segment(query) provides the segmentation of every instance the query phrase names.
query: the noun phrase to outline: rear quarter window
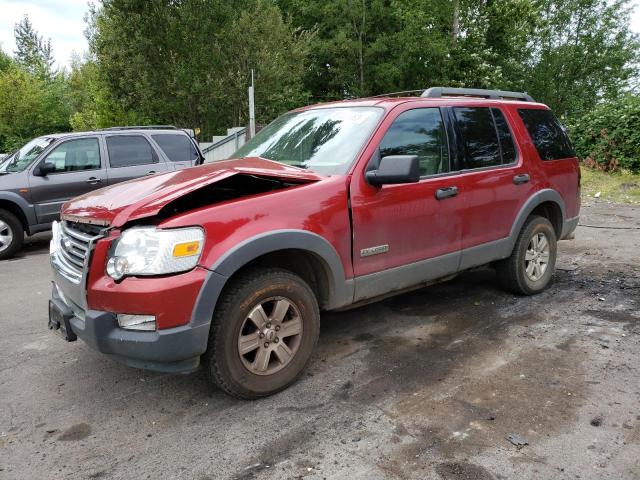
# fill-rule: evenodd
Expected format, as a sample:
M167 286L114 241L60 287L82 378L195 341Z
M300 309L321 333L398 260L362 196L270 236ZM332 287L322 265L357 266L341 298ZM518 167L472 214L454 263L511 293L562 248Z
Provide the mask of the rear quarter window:
M539 109L519 109L518 112L542 160L555 160L575 157L575 153L568 137L564 129L553 113L549 110Z
M192 161L198 158L198 154L192 142L186 135L178 134L156 134L152 136L153 140L158 144L169 160L174 162L183 161Z

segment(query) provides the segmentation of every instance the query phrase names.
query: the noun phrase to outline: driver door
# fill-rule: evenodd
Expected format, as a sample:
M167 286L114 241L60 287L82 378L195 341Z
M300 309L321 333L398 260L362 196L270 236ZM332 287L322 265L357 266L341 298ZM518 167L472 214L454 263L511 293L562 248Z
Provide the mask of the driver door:
M406 288L456 272L459 265L462 233L463 193L457 172L452 172L446 128L441 110L437 107L416 108L414 103L410 108L400 108L386 130L379 143L380 157L399 155L417 155L420 163L421 180L417 183L384 185L378 188L368 184L363 175L354 175L351 188L353 235L353 265L355 277L355 301L363 300Z
M69 200L76 197L107 185L107 173L100 154L100 141L98 137L81 137L62 141L35 166L48 165L51 171L44 176L37 176L33 174L35 167L29 177L31 197L34 204L38 223L48 223L58 219L62 205Z

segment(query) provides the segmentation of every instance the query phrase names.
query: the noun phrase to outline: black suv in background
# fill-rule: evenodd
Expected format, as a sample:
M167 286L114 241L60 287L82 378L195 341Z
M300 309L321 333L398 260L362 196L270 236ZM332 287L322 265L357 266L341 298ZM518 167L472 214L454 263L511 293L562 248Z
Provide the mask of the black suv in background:
M96 189L139 177L177 170L203 163L204 157L190 131L168 126L155 127L115 127L96 131L54 134L35 138L0 163L0 260L10 257L20 249L26 233L30 235L50 229L52 222L58 219L61 207L68 200Z

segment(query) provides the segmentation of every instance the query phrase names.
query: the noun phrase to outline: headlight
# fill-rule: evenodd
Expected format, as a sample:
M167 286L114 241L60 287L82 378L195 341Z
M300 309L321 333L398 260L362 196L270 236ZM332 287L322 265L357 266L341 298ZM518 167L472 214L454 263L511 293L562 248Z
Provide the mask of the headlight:
M203 230L198 227L164 230L153 227L132 227L122 233L116 244L112 254L107 263L107 273L113 278L118 280L128 275L137 275L144 276L176 273L189 270L195 267L202 251L204 236Z

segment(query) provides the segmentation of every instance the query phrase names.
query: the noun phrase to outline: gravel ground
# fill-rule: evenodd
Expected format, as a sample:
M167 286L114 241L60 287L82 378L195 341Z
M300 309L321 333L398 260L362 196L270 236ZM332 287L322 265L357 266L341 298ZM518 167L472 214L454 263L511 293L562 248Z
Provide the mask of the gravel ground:
M582 224L637 228L632 230L579 227L576 240L561 243L556 281L544 294L531 298L516 297L498 290L491 270L468 272L449 282L347 312L324 314L320 344L305 376L288 390L265 400L244 403L230 398L208 386L203 373L181 376L156 374L128 368L87 348L81 341L67 344L46 329L46 303L50 292L47 235L35 237L20 258L0 263L0 479L112 478L117 479L268 479L273 478L493 480L498 479L640 479L640 208L599 203L583 207ZM514 446L506 437L514 434L529 445Z

